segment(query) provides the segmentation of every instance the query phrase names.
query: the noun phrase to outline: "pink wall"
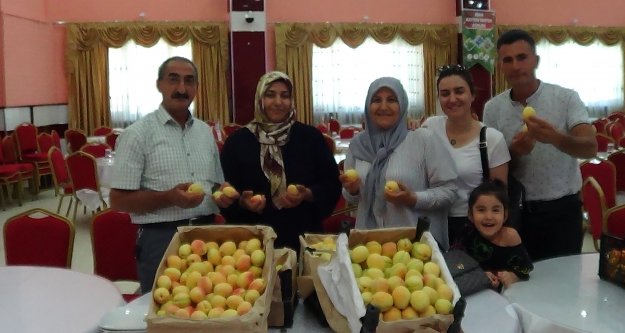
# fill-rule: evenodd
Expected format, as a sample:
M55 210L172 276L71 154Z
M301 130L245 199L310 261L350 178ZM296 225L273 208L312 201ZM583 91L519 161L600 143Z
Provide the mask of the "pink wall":
M0 0L0 56L0 106L12 106L51 103L65 103L67 98L64 70L64 28L52 23L58 21L79 22L140 20L140 13L144 13L143 19L151 21L164 20L177 20L228 21L228 0L107 0ZM276 22L364 22L367 15L367 22L380 22L432 24L445 24L455 22L455 2L450 0L265 0L265 9L267 17L266 47L268 68L273 68L275 60L274 26ZM625 26L625 2L621 0L588 1L584 0L516 0L491 0L491 5L497 14L497 23L523 25L527 24L597 26Z

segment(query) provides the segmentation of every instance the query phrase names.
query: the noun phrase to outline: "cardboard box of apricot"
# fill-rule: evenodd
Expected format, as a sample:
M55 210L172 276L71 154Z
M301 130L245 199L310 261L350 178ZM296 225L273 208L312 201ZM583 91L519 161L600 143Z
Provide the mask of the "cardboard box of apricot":
M274 253L273 245L276 235L272 228L264 226L235 226L221 225L216 226L180 227L170 242L155 276L152 300L147 318L148 332L195 332L199 331L232 332L267 332L267 320L277 271L273 269Z
M429 232L425 232L416 240L416 228L389 228L372 230L351 230L348 241L352 265L351 270L355 278L340 282L349 284L356 283L364 303L373 305L380 309L380 318L376 332L445 332L453 321L453 307L460 297L458 289L451 276L436 242ZM300 239L304 246L312 249L303 252L301 261L304 266L302 270L304 275L309 274L312 280L324 314L333 330L338 331L349 330L347 319L334 308L316 272L319 265L324 265L336 255L332 252L330 238L319 235L306 235Z

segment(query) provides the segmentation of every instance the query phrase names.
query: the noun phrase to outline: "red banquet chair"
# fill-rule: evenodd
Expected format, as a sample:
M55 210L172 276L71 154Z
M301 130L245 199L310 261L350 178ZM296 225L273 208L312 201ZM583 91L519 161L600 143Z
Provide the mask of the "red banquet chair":
M601 188L604 194L607 208L615 207L616 203L616 188L617 174L615 164L608 160L590 159L580 164L580 169L583 180L593 177Z
M47 152L43 152L39 149L38 140L38 130L32 123L22 123L16 127L14 133L15 137L15 141L17 144L17 156L20 161L26 163L32 163L35 169L35 193L39 193L40 183L40 177L51 174L51 170L47 158Z
M597 143L599 153L600 152L607 152L608 150L608 144L610 143L615 144L615 140L609 136L605 134L601 133L596 133L595 136Z
M604 216L607 210L604 193L597 181L592 177L585 179L582 186L582 194L583 206L588 215L588 220L593 241L593 244L596 250L599 251L599 242L603 228L603 224Z
M82 151L78 151L69 155L66 160L66 163L68 168L74 191L74 198L76 202L74 209L72 220L75 221L79 199L76 192L83 190L87 190L95 192L99 199L99 208L107 208L108 205L104 199L100 186L98 176L96 159L91 155Z
M596 133L599 133L606 134L605 128L609 121L607 118L600 118L593 121L592 124L594 127L596 131Z
M12 135L6 135L2 140L2 164L13 167L7 167L7 169L17 167L19 171L19 182L15 177L4 174L5 180L5 184L7 187L8 194L10 200L11 194L9 191L9 185L14 182L16 187L18 203L21 207L23 198L23 192L22 181L27 180L29 181L29 188L31 189L31 193L36 193L35 168L32 163L24 163L19 161L17 155L15 144Z
M113 129L110 127L105 126L101 126L94 129L93 134L95 136L105 136L108 134L113 132Z
M614 164L616 171L616 191L625 191L625 151L616 151L609 154L607 159Z
M328 134L329 132L329 127L324 124L318 124L316 127L320 132L324 134Z
M65 197L69 197L70 201L65 216L69 216L70 210L74 202L73 198L74 192L73 186L70 178L68 169L62 151L57 147L52 147L48 153L48 157L52 170L53 181L56 195L60 195L59 201L56 213L59 214Z
M347 128L343 128L339 131L339 135L341 139L350 139L354 137L356 130L354 127L345 127Z
M87 138L85 134L82 130L76 129L67 129L64 134L65 139L68 145L68 152L74 152L79 151L82 146L87 143Z
M614 207L610 208L606 211L604 215L603 226L603 232L614 236L622 239L625 238L625 205L621 205Z
M348 223L349 230L355 227L356 218L351 214L357 210L357 206L346 206L341 209L335 209L331 216L322 221L322 228L324 233L331 233L336 234L342 231L342 223L344 222ZM338 203L337 202L337 207L341 205L341 200L345 200L341 197Z
M105 156L107 150L111 150L111 148L108 144L104 143L87 143L81 147L80 150L81 151L85 152L95 157L96 158L101 158Z
M112 150L115 150L116 146L116 141L119 135L118 133L113 132L108 134L105 137L106 144L108 144Z
M336 133L338 134L340 132L341 126L337 119L332 119L329 122L329 126L331 134Z
M75 230L73 224L65 218L41 208L36 208L9 218L4 225L4 246L7 265L24 265L47 266L66 268L71 267Z
M334 155L336 152L336 144L333 138L328 135L324 134L322 134L325 142L328 148L331 152Z
M52 130L50 134L52 138L53 144L53 145L62 150L60 137L57 131L56 130Z
M223 128L223 132L225 135L227 137L231 135L243 126L236 124L232 123L234 124L225 125Z
M625 129L622 124L618 121L613 121L606 126L606 131L608 136L612 138L615 142L618 142L625 134Z
M49 150L54 144L51 134L43 132L44 133L39 133L37 139L39 147L39 150L43 153L47 154Z
M138 282L137 265L135 255L136 237L138 226L132 223L128 213L107 209L94 215L92 219L91 228L91 235L94 269L94 274L104 277L113 282L120 281L125 281ZM141 295L139 294L123 294L124 299L128 301Z

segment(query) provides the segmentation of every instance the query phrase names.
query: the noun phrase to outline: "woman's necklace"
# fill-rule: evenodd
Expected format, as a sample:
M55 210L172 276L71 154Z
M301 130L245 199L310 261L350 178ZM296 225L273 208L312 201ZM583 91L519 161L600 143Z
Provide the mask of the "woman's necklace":
M456 144L456 140L452 138L449 140L449 141L452 146Z

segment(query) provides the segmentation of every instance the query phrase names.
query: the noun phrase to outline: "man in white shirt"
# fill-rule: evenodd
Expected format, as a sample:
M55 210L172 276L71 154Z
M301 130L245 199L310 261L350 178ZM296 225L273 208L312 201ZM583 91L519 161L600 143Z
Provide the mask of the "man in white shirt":
M527 202L524 207L521 237L532 259L537 260L562 255L580 253L583 241L581 202L579 195L581 176L577 159L595 157L597 149L593 128L589 121L586 108L576 91L537 80L535 73L540 58L536 53L534 39L524 30L511 30L501 35L497 43L499 69L503 72L510 88L486 103L484 113L484 124L497 129L504 134L512 159L510 173L525 185ZM525 106L532 106L536 111L536 116L523 120L522 113ZM522 130L525 122L528 131Z

